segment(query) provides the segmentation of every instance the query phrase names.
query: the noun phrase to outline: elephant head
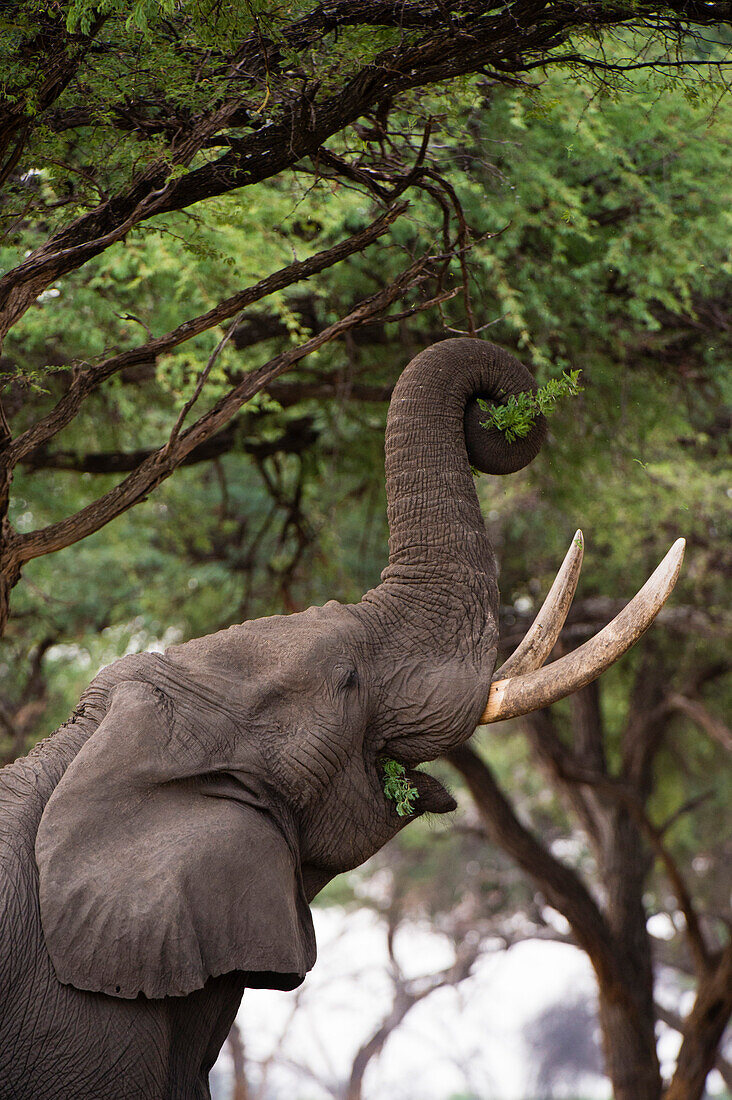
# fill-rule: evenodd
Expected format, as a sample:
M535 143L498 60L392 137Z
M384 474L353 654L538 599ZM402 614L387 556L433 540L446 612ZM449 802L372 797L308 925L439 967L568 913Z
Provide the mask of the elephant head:
M582 550L579 532L528 638L496 677L498 594L495 561L481 516L470 465L491 473L516 471L535 456L546 431L540 418L527 437L508 443L501 433L481 428L477 397L498 402L535 386L532 377L514 357L480 340L456 339L436 344L410 362L394 391L387 424L386 455L390 556L380 584L355 605L336 604L251 622L151 655L126 658L101 673L84 698L94 726L48 801L37 836L41 912L46 943L59 979L77 987L123 997L185 995L220 973L247 971L250 984L293 986L315 961L308 901L326 881L371 856L413 816L449 811L456 804L436 779L414 768L467 741L478 724L544 706L594 678L646 628L673 585L680 561L680 547L611 627L576 653L540 670L558 635L576 584ZM416 791L412 815L402 817L384 791L384 761L396 761Z

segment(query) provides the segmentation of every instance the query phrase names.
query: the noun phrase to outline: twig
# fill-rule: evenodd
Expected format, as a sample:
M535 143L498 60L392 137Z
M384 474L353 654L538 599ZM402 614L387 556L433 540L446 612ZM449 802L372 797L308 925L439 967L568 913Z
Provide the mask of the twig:
M709 789L690 799L685 802L671 814L667 818L658 828L660 834L662 835L666 832L683 816L695 810L706 801L715 793L713 789Z
M163 448L164 453L168 452L177 439L186 416L199 397L215 363L223 350L232 337L244 314L243 308L238 313L222 338L210 356L206 366L200 373L196 387L192 396L183 406L172 430L168 441Z

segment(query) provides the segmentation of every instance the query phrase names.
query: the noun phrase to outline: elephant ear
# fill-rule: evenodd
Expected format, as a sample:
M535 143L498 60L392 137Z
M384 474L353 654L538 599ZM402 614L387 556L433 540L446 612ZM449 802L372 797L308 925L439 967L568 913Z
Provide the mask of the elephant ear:
M119 997L185 995L203 986L208 978L236 970L248 972L248 984L293 989L315 962L315 944L310 912L304 896L298 857L269 812L262 793L231 775L196 775L190 759L201 756L200 742L188 722L178 718L170 699L149 683L127 681L115 687L106 717L72 762L46 806L36 840L42 926L49 954L60 982Z

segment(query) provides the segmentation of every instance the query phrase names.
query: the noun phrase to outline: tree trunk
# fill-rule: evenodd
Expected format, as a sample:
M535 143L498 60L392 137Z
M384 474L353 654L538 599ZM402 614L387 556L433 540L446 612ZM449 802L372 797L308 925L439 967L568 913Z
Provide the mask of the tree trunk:
M647 848L636 824L625 806L617 805L605 809L601 833L603 837L600 874L606 893L604 913L613 942L618 984L622 989L622 997L618 997L618 987L606 985L599 976L599 1011L607 1073L612 1083L614 1100L660 1100L662 1085L656 1047L652 954L646 926L647 916L643 902L644 887L650 864Z
M605 895L603 911L613 945L616 969L614 983L607 983L598 971L599 1014L606 1071L612 1083L615 1100L659 1100L662 1086L656 1046L653 989L653 963L643 896L651 859L638 825L625 804L607 796L599 786L583 788L586 805L594 826L589 834L596 854ZM595 683L573 695L571 704L574 750L584 767L601 779L607 777L606 734L600 702L599 684Z
M7 548L9 525L6 520L0 519L0 638L2 638L9 618L11 593L20 578L21 570L14 558L7 554Z
M4 633L8 622L10 605L10 593L11 589L6 577L0 574L0 638Z
M605 1068L612 1085L614 1100L660 1100L662 1088L652 1025L649 1037L648 1023L629 1007L627 991L633 987L634 975L628 972L621 999L612 988L599 986L599 1012Z
M233 1064L233 1085L231 1095L231 1100L250 1100L250 1093L246 1076L246 1070L244 1048L243 1042L238 1024L234 1021L229 1033L228 1042Z

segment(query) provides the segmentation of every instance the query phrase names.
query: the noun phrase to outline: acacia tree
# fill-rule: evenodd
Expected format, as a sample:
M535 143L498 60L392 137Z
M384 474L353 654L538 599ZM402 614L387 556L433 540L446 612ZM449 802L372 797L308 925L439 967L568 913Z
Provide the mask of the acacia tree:
M0 95L0 183L5 187L0 216L9 245L22 241L28 253L0 276L0 341L54 285L135 232L171 215L291 171L309 170L363 186L389 206L412 185L430 186L449 220L451 192L421 178L429 127L409 164L412 142L391 130L395 104L419 114L419 89L478 72L495 85L513 84L554 62L592 67L604 82L637 65L683 68L685 45L698 46L690 29L730 25L729 3L574 3L521 0L487 6L474 0L423 2L304 3L228 5L117 0L96 6L88 0L62 0L54 5L18 1L5 6L0 27L0 55L4 75ZM13 468L70 424L92 392L124 368L150 360L236 315L245 305L363 247L384 231L395 210L304 268L295 265L136 346L90 364L84 348L51 407L17 425L0 412L0 629L7 620L10 595L27 561L82 540L144 497L267 383L317 347L386 308L424 275L428 260L415 261L388 289L298 348L289 350L224 394L187 429L183 423L205 387L215 359L203 366L167 431L167 438L109 494L46 529L20 533L8 519ZM357 168L327 144L363 119L378 137ZM641 45L632 61L609 63L603 55L602 35L619 28L639 32ZM465 227L460 224L447 249L465 253Z
M678 66L680 57L663 52L664 41L703 50L707 32L690 41L686 22L728 21L716 37L729 33L729 10L714 3L674 8L572 5L362 4L244 9L223 25L209 12L138 5L89 15L81 4L40 12L18 3L4 25L6 99L3 222L7 237L2 288L10 376L3 425L2 580L4 606L25 562L74 543L139 502L184 461L211 461L231 443L238 408L265 386L286 400L274 379L318 346L373 319L430 271L436 282L407 308L451 293L444 265L452 254L458 279L466 267L466 214L451 183L431 158L427 86L478 72L483 97L558 60L585 65L607 86L628 65ZM611 890L601 898L520 825L518 814L474 756L460 760L493 836L518 859L569 922L595 962L604 996L608 1064L618 1096L658 1096L661 1085L652 1037L654 1013L644 897L654 850L670 870L699 964L699 1009L691 1016L674 1098L699 1096L727 1008L714 994L725 977L721 924L701 919L650 820L648 776L680 715L725 735L701 697L703 681L671 679L656 660L640 672L620 760L604 714L574 724L562 710L529 737L559 791L566 793L587 831ZM353 188L387 212L324 232L316 224L300 226L297 246L308 258L269 265L277 274L214 287L200 307L138 316L133 294L97 265L157 233L195 235L205 217L222 233L209 210L243 192L253 203L258 180L279 187L292 171L309 186ZM306 301L291 341L291 314L272 296L381 240L399 215L401 196L418 191L433 201L444 220L435 245L415 249L416 232L402 231L407 270L328 317L309 317ZM47 447L63 429L80 424L105 394L174 353L185 342L192 348L175 401L166 404L144 444L100 457L79 454L78 441ZM54 466L92 472L94 464L127 476L118 486L37 532L12 526L7 511L13 469ZM29 336L31 316L50 317L56 291L77 299L82 316L92 282L123 316L111 323L100 346L84 346L92 325L81 324L72 355L38 360L39 372L21 371L28 383L47 386L48 394L24 389L13 362L19 340ZM526 333L546 358L568 356L567 336L519 315L514 273L538 264L546 243L537 219L554 196L531 196L514 247L489 272L515 328L500 339L526 349ZM574 222L579 239L589 225L618 226L646 201L640 189L618 199L612 171L591 168L586 148L578 161L594 203L585 212L571 204L551 234L563 244ZM697 300L680 321L656 285L654 310L665 309L664 329L682 342L674 363L680 377L699 351L688 335L724 326L724 295ZM612 60L581 34L604 29L643 30L643 52L628 63ZM263 334L285 342L250 373L231 373L228 352L250 348ZM33 705L43 655L56 639L50 633L41 637L14 719L20 733ZM602 290L615 318L637 262L632 255ZM292 492L264 469L297 528L302 519L297 484ZM309 382L278 383L317 397L333 390L334 380L320 371ZM524 529L510 539L517 577L530 556ZM455 160L476 159L477 136L466 126L466 139L454 147ZM594 600L578 610L593 621L613 609ZM675 638L696 629L699 613L686 609ZM189 429L184 421L196 401L206 410ZM375 386L359 395L383 400L389 387ZM151 329L142 345L133 336L141 326ZM464 327L473 331L468 299ZM30 252L19 264L12 248ZM485 206L486 182L476 182Z

